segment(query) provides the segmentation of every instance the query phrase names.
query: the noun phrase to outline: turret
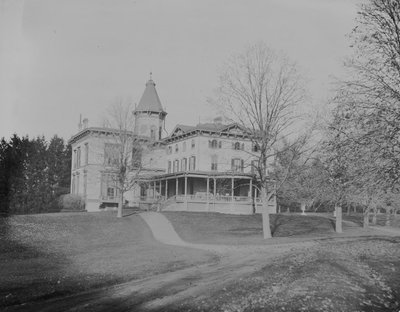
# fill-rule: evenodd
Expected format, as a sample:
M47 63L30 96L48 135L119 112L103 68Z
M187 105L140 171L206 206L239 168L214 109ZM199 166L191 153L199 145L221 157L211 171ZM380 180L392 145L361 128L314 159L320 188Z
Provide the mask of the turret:
M164 125L165 118L167 114L164 110L161 104L159 97L155 88L155 84L156 85L152 79L150 73L150 78L146 84L146 87L137 107L136 107L134 111L135 119L135 133L139 135L148 137L154 140L160 140L162 137L162 132Z

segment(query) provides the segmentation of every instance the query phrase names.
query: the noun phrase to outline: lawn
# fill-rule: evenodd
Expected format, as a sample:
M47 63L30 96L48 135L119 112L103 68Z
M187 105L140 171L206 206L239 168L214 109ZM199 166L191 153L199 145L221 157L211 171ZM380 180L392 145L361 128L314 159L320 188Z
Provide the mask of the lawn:
M361 213L350 213L352 214L343 213L343 220L350 221L362 226L363 222L363 214ZM400 215L391 215L390 218L390 226L396 227L400 227ZM386 220L386 214L382 213L377 215L377 225L381 226L385 226ZM371 225L372 219L372 215L371 213L369 217L370 221L370 225Z
M219 289L212 289L207 293L192 300L164 307L164 311L189 311L193 312L207 311L211 312L234 311L327 311L335 312L340 311L400 311L400 238L366 237L337 242L331 240L325 241L305 250L299 250L289 256L275 259L250 275L236 280Z
M215 213L177 212L162 212L170 221L180 236L188 242L236 245L251 244L262 244L266 242L262 237L262 219L260 214L250 215L234 215ZM279 214L270 214L270 224L273 237L298 237L296 238L330 235L334 233L334 224L327 218L316 216L286 215Z
M35 300L39 300L73 293L89 289L141 278L198 264L217 260L214 255L199 250L163 245L153 239L148 227L138 215L132 215L118 220L113 213L76 213L74 214L54 214L19 216L0 218L0 307Z

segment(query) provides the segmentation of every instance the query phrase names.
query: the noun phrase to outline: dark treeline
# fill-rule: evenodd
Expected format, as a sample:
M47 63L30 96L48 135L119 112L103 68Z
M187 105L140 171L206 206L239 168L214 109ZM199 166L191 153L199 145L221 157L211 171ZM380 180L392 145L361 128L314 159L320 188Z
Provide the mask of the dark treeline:
M59 210L58 197L63 194L69 193L70 184L71 152L70 146L65 143L63 139L56 136L52 137L50 141L46 141L44 137L38 137L34 139L29 139L29 137L19 137L16 134L7 141L2 137L0 144L0 213L20 214L21 213L38 213Z

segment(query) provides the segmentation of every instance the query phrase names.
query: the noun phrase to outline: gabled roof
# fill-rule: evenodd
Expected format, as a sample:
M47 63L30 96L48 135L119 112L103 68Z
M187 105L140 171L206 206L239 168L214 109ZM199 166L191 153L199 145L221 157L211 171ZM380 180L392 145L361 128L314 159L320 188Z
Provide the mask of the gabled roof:
M146 87L137 107L136 106L135 112L147 112L166 113L163 109L158 95L156 90L154 81L151 79L146 83Z
M205 133L221 135L226 136L238 136L245 137L248 135L248 131L246 129L235 123L227 125L216 123L202 123L204 124L199 124L195 126L191 126L183 125L178 124L174 129L169 137L165 138L166 141L169 141L181 138L186 136L193 135L196 133Z

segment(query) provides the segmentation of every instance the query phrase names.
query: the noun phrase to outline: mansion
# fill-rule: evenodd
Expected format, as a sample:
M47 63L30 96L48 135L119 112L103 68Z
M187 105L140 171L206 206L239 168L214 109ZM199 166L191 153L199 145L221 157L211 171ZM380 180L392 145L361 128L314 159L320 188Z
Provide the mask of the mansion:
M125 206L148 208L156 207L161 210L188 211L206 211L239 214L251 214L262 210L254 167L258 152L256 147L238 124L223 124L220 118L216 118L213 123L204 123L192 126L178 124L168 136L163 135L166 115L156 90L154 81L150 78L138 105L133 112L136 123L131 134L140 144L140 157L132 157L131 163L135 163L131 170L136 182L124 195ZM79 195L84 199L86 211L92 212L116 207L118 202L118 188L115 181L115 167L117 160L113 152L118 145L115 139L116 129L89 126L86 118L77 133L69 141L72 147L71 194ZM276 213L276 201L273 197L268 206L270 213Z

